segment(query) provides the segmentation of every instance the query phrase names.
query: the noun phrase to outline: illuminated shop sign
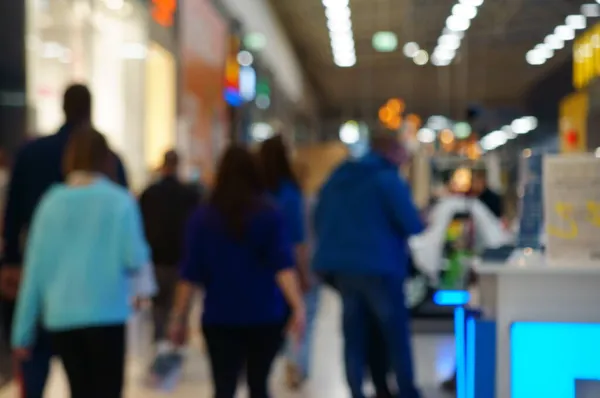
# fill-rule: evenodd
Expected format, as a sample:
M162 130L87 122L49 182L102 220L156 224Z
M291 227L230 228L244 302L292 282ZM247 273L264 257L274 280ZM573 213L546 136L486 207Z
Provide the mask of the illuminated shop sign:
M160 25L165 27L169 27L173 26L175 13L177 6L177 0L152 0L153 7L152 8L152 17L156 23Z
M574 62L573 69L573 83L576 89L580 89L584 88L593 80L600 75L600 24L597 24L575 41L573 48L573 58Z

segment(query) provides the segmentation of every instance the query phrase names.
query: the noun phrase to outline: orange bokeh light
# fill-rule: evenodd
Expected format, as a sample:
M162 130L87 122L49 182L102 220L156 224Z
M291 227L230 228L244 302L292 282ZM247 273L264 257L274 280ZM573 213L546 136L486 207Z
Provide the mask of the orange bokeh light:
M408 122L409 122L415 126L415 128L419 129L420 128L422 124L422 120L421 119L418 115L414 114L409 114L406 118Z
M400 114L404 112L405 106L405 102L400 99L389 99L386 105L393 113Z
M388 123L394 116L394 114L390 108L385 106L379 109L379 118L382 123Z
M387 123L387 127L392 130L397 130L401 127L402 121L402 117L399 115L395 115L397 116L392 117L390 121Z
M453 143L455 138L453 132L449 129L445 129L441 131L440 136L440 140L442 144L449 145Z

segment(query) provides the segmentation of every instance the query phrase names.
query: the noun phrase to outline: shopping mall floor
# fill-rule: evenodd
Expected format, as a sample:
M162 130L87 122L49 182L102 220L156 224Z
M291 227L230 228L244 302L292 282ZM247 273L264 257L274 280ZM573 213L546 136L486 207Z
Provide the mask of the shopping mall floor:
M340 308L338 299L331 291L324 292L318 321L314 353L313 378L301 393L290 393L284 388L281 363L276 368L272 380L274 398L347 398L349 395L344 383L341 346L342 342L339 325ZM198 344L194 344L197 348L191 349L181 382L176 390L171 394L152 392L143 387L142 379L143 369L141 351L147 350L148 345L143 342L148 334L132 327L130 348L132 352L129 368L128 381L126 398L155 398L167 396L177 398L209 398L211 389L206 358ZM419 334L414 337L415 358L419 385L423 388L424 398L446 398L438 390L437 385L439 381L451 373L454 365L454 345L452 336L425 334ZM46 398L67 398L66 385L60 364L54 364L49 388ZM14 384L9 386L0 391L0 398L14 398L16 396ZM242 392L238 398L247 398L246 394Z

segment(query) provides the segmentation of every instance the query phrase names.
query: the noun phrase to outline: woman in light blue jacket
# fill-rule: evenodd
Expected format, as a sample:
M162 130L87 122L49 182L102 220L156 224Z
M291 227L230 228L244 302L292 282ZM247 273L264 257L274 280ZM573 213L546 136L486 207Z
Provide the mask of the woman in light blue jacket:
M66 183L55 185L45 194L36 210L27 243L24 276L18 300L11 344L18 359L26 359L34 343L39 325L50 332L53 348L62 361L69 381L72 398L121 397L123 388L126 336L125 325L131 313L131 277L149 262L149 252L136 202L129 192L108 178L114 169L113 158L105 138L99 133L88 127L74 133L67 147L64 159Z

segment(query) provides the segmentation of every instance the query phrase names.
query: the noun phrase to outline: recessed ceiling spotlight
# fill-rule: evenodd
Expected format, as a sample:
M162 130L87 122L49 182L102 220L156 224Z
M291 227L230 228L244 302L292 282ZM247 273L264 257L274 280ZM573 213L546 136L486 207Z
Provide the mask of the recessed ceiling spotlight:
M452 58L442 58L435 52L434 52L431 57L431 63L435 66L447 66L451 64L452 60Z
M458 35L454 34L444 34L438 38L438 46L447 49L453 50L457 50L460 46L461 42L461 38Z
M477 7L476 7L472 5L458 3L458 4L454 5L452 9L452 15L456 16L460 18L466 18L470 20L476 17L478 12Z
M470 25L470 20L466 18L460 17L453 15L452 15L447 18L446 23L446 27L451 31L456 32L465 31L469 29Z
M413 58L415 55L420 49L419 45L417 43L413 42L407 42L403 47L403 52L406 57Z
M420 50L414 55L413 60L417 65L421 66L426 65L429 60L429 56L427 52L424 50Z
M534 49L535 50L530 50L526 55L526 61L531 65L537 66L545 63L547 59L541 51Z

